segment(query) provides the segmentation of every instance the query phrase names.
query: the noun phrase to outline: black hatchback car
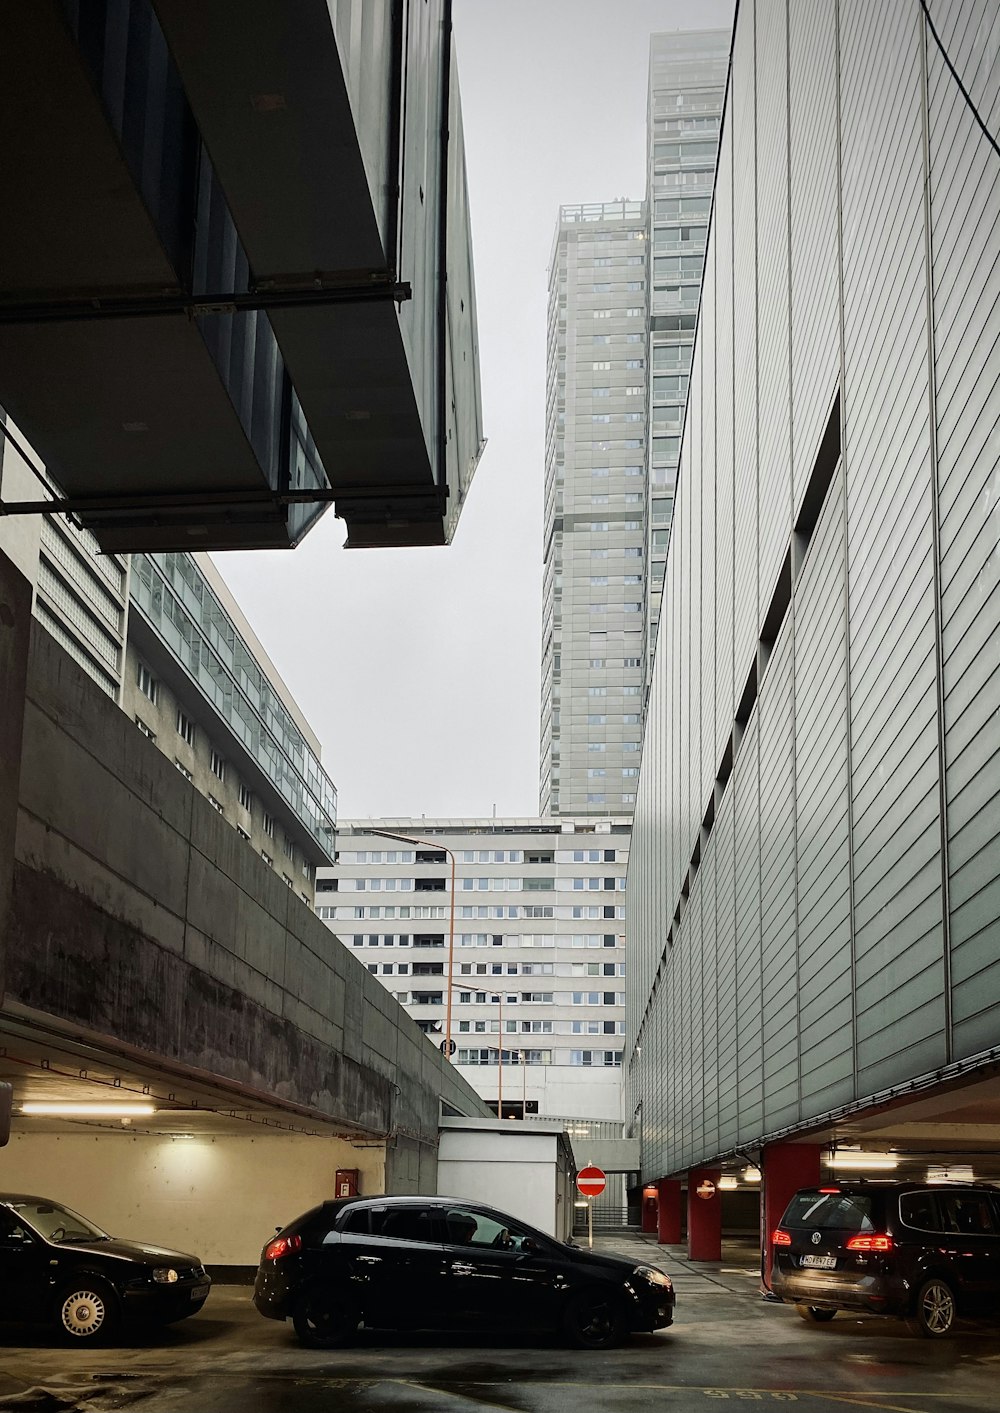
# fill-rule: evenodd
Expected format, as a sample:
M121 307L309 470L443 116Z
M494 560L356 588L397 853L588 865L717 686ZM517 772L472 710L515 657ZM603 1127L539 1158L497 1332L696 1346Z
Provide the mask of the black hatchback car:
M798 1191L772 1236L774 1255L771 1276L772 1290L808 1320L820 1322L832 1319L838 1310L862 1311L904 1318L914 1331L931 1338L949 1335L958 1317L989 1315L1000 1311L1000 1190L985 1184L842 1183Z
M311 1347L336 1348L350 1342L361 1322L373 1328L499 1331L516 1329L560 1331L579 1347L597 1349L614 1346L631 1331L652 1331L672 1324L675 1296L669 1277L655 1267L594 1253L556 1240L492 1208L445 1197L373 1197L326 1202L286 1226L263 1250L253 1297L259 1313L281 1321L290 1316L300 1340Z
M96 1344L110 1338L124 1321L164 1324L175 1322L200 1310L210 1290L211 1281L197 1257L153 1246L114 1238L66 1207L41 1197L19 1194L0 1194L0 1319L53 1325L66 1342Z

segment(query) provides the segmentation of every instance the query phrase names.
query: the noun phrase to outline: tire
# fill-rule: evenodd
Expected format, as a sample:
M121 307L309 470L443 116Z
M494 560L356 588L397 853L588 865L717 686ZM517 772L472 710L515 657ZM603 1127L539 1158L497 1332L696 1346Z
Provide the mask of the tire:
M62 1288L55 1301L55 1321L60 1338L66 1343L99 1345L108 1342L116 1333L120 1324L120 1311L113 1289L103 1282L84 1276Z
M798 1315L804 1320L811 1323L823 1323L828 1322L834 1318L837 1312L835 1309L796 1304L795 1309Z
M570 1343L576 1348L596 1350L616 1347L624 1341L627 1332L625 1319L621 1306L613 1294L596 1290L577 1295L568 1306L564 1322L565 1332Z
M953 1290L946 1281L936 1276L924 1282L917 1294L912 1314L906 1322L911 1332L930 1339L944 1338L952 1333L957 1319L957 1306Z
M352 1342L360 1321L360 1311L349 1297L337 1291L317 1290L303 1292L296 1302L292 1314L293 1325L300 1342L308 1348L329 1349L342 1348Z

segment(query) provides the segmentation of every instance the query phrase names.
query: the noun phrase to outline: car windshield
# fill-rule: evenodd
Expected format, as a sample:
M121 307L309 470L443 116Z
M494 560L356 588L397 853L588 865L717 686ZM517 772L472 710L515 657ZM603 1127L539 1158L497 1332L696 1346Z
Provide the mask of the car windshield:
M38 1233L47 1240L58 1244L79 1241L99 1241L110 1240L109 1235L71 1210L54 1203L27 1200L11 1203L12 1208Z
M866 1195L841 1192L836 1193L804 1192L793 1197L782 1221L782 1226L859 1231L873 1231L872 1210L872 1199Z

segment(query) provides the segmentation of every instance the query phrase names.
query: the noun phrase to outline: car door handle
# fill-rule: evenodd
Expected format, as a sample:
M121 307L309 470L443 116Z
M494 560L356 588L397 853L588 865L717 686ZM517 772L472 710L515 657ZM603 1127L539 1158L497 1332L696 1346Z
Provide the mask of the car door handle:
M473 1265L461 1262L453 1262L451 1265L451 1272L457 1275L469 1275L473 1274L475 1269Z
M381 1257L360 1255L354 1258L360 1264L374 1265L381 1263Z

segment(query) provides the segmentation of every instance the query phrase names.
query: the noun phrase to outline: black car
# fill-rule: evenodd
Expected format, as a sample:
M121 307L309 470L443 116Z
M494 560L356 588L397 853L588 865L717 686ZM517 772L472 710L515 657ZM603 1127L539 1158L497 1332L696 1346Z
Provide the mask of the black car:
M152 1246L114 1238L66 1207L42 1197L18 1194L0 1194L0 1319L53 1325L67 1342L98 1343L111 1337L123 1320L167 1324L200 1311L209 1292L211 1281L197 1257Z
M1000 1191L987 1185L963 1184L933 1185L903 1182L834 1184L797 1191L772 1237L774 1252L771 1276L772 1290L808 1320L821 1322L832 1319L838 1310L863 1311L904 1318L914 1331L933 1338L948 1335L958 1317L988 1315L1000 1311Z
M372 1197L331 1201L313 1209L282 1229L263 1249L253 1297L259 1313L279 1321L291 1316L300 1341L312 1347L335 1348L350 1342L361 1322L375 1328L470 1330L544 1329L560 1331L579 1347L596 1349L614 1346L630 1331L652 1331L672 1324L675 1297L670 1279L655 1267L594 1253L556 1240L493 1208L444 1197Z

